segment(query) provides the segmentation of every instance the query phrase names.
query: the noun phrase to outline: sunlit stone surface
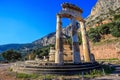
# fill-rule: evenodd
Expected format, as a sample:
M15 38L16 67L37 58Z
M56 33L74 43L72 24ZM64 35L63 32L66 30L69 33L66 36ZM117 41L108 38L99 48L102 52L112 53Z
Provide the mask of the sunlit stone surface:
M65 4L62 4L62 9L57 15L56 32L56 39L55 50L52 46L50 49L49 55L49 59L45 58L42 60L38 58L38 56L37 55L35 60L30 60L23 62L18 62L11 66L14 72L24 73L33 74L33 73L38 74L63 74L67 75L72 74L78 74L82 72L89 71L91 70L100 68L100 67L99 63L96 62L93 54L90 53L90 49L88 39L86 33L85 21L82 19L81 15L83 11L78 7L72 4L67 3L63 3ZM64 49L68 47L65 45L64 45L63 41L62 24L62 18L69 18L71 21L71 29L72 47L72 51L64 51L70 49ZM83 55L81 60L79 45L78 40L77 27L76 23L77 21L80 25L82 37L83 47L84 53L84 57ZM73 60L68 62L65 62L64 57L66 58L68 56L67 52L71 53ZM71 58L70 55L69 58ZM66 54L67 56L64 55Z

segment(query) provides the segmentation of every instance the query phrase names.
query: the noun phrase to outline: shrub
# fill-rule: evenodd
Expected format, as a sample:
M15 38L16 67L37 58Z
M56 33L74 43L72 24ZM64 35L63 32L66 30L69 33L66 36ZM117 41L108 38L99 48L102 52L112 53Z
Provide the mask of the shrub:
M86 33L88 33L88 37L89 37L91 41L95 43L95 42L99 42L101 38L100 34L98 32L95 28L90 28L90 30Z
M116 21L120 21L120 14L116 15L114 15L114 20Z
M9 61L14 61L22 59L21 58L21 53L18 52L13 50L13 49L6 51L2 53L3 58Z
M104 68L104 73L107 74L113 73L112 72L116 69L113 67L108 66L110 65L104 65L106 64L102 65L103 70Z
M49 50L50 52L50 47L55 47L55 45L47 45L49 46L45 46L41 48L34 49L32 52L33 53L36 55L38 55L38 57L43 58L43 56L48 56Z
M102 25L96 28L99 34L103 35L106 34L110 34L110 29L109 25L105 24L106 25Z
M16 76L18 78L32 78L33 79L38 77L38 75L36 74L27 74L21 73L17 73Z
M90 71L90 75L93 76L100 76L104 73L100 70L99 70L93 69L95 70Z
M120 22L116 22L114 26L111 28L111 32L112 36L116 37L120 37Z

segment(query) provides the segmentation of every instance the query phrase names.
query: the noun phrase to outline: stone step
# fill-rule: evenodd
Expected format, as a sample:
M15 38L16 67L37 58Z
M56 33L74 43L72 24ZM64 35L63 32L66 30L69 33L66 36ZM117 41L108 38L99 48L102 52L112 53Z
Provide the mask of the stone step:
M116 70L112 73L115 74L120 74L120 65L114 65L113 66L115 69Z
M63 49L66 50L72 50L70 49Z
M67 45L63 45L64 48L70 48L72 46Z
M50 65L51 64L45 65L43 65L45 64L36 66L32 65L34 66L28 65L25 66L24 62L23 65L24 66L22 66L18 64L18 66L15 65L13 66L14 68L13 72L14 71L22 73L31 73L34 74L34 73L38 74L36 73L41 74L78 74L79 72L79 74L84 71L84 72L87 71L95 69L99 69L100 67L101 66L97 63L86 63L76 64L70 63L62 65L58 65L54 64Z

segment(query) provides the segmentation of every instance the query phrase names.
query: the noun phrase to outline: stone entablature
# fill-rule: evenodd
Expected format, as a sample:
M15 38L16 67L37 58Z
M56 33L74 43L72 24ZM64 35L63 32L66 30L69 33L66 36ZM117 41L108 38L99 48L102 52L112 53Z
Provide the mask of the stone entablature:
M60 14L66 14L66 18L67 16L67 14L72 15L71 17L74 16L80 16L81 14L81 13L71 9L67 8L65 9L61 11L60 10ZM64 18L64 15L63 16ZM68 15L68 17L69 17L69 16Z
M73 4L67 3L63 3L62 6L62 8L65 8L63 9L67 8L75 10L81 13L83 12L82 9L81 9L75 5Z

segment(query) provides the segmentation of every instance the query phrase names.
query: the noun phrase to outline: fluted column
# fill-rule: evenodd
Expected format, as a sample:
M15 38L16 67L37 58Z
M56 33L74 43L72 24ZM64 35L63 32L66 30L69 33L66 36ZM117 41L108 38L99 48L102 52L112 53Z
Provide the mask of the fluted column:
M80 56L80 52L78 39L77 28L76 21L73 17L71 20L72 24L72 36L71 34L72 38L72 44L73 58L73 63L77 64L81 62Z
M63 64L63 49L62 36L62 24L60 15L57 14L57 19L56 32L56 48L55 59L55 63L62 64Z
M90 50L88 38L86 33L86 29L85 22L79 22L80 24L82 37L83 49L85 62L91 62L90 55Z

